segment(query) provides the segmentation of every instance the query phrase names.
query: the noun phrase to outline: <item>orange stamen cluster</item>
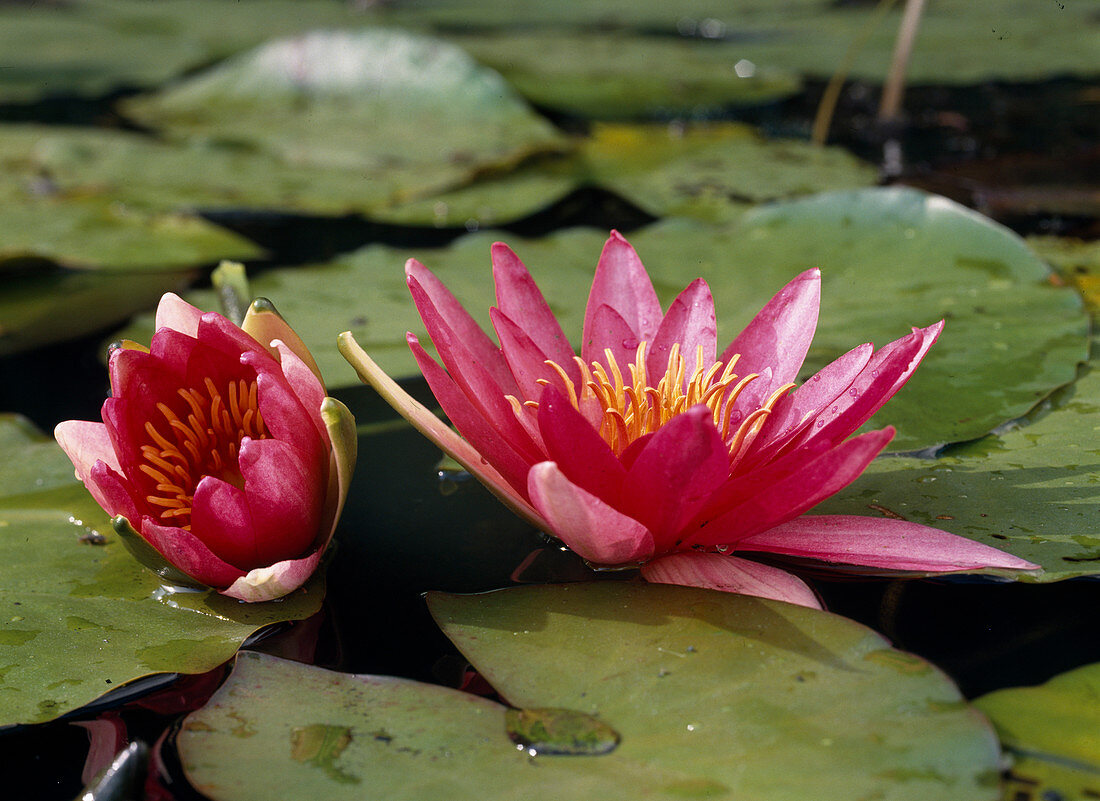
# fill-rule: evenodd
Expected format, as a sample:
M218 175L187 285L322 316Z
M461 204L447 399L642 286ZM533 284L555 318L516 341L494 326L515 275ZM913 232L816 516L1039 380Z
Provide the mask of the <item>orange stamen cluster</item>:
M256 380L249 383L242 379L230 382L225 392L228 402L211 379L206 377L203 389L180 389L176 392L186 404L186 413L178 414L163 401L155 404L167 424L168 437L149 420L144 425L152 443L140 447L145 463L138 468L155 482L155 493L145 497L149 503L161 509L160 518L189 530L195 488L203 476L214 475L238 486L242 484L237 455L242 438L265 439L268 434L258 407Z
M733 408L741 392L759 376L755 373L740 377L734 372L739 356L735 355L726 363L704 364L703 346L697 347L694 371L688 376L687 359L681 354L678 342L672 345L665 374L655 383L650 383L645 358L646 345L644 341L639 344L634 362L629 365L629 381L625 380L611 350L605 349L606 366L593 361L590 369L579 356L574 358L583 379L579 390L560 365L551 361L546 362L563 385L573 406L583 412L587 404L598 403L603 412L598 431L617 455L642 435L654 432L674 417L699 404L707 405L722 439L728 446L732 466L759 429L777 401L794 385L790 383L779 388L758 408L738 421ZM523 405L537 409L538 401L527 401ZM519 401L509 396L514 408L519 412ZM540 379L538 383L548 385L550 380Z

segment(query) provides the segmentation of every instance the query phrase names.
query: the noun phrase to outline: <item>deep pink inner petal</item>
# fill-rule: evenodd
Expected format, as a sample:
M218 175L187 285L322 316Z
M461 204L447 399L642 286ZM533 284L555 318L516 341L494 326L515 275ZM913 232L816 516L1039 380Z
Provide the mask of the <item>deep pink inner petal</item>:
M740 354L738 374L761 373L770 366L772 372L772 383L763 394L768 395L775 388L795 379L807 353L816 328L820 297L820 270L812 269L801 273L774 296L720 356L721 361L726 362L735 354Z
M601 353L606 342L597 330L595 316L602 306L609 306L626 322L633 339L651 341L662 320L661 308L650 279L636 252L617 231L612 231L599 259L586 308L582 337L582 353L587 354L591 342L599 342Z
M545 358L555 361L568 370L572 365L573 349L525 265L507 245L497 242L491 247L491 254L497 302L500 312L513 321L522 321L523 329Z
M140 520L140 534L164 556L166 560L196 580L209 586L221 588L227 587L247 572L237 568L218 557L191 532L177 526L168 526L160 525L150 517L146 516Z
M273 560L264 561L264 543L260 541L260 535L253 523L247 498L243 490L217 477L207 476L200 480L195 490L191 522L191 533L205 545L219 559L246 572L254 567L270 564Z
M544 390L539 402L538 422L549 460L556 462L562 473L572 482L609 504L618 506L626 477L626 472L606 442L592 426L573 406L565 396L551 385Z
M595 361L609 368L605 351L609 350L625 376L629 376L628 365L635 360L641 339L624 318L612 307L605 305L597 308L593 313L582 344L581 356L589 367Z
M707 370L715 361L717 340L717 326L713 299L709 288L704 280L700 278L692 282L672 303L662 321L647 351L646 368L651 383L657 382L667 369L673 343L679 343L681 355L686 359L685 383L690 378L696 368L698 347L702 346L702 367Z

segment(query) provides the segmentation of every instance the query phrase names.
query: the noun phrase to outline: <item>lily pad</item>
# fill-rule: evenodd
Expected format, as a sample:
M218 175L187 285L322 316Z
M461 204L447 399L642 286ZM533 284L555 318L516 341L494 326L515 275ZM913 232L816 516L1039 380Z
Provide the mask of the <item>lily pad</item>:
M147 126L163 130L177 140L224 143L269 154L288 164L349 171L360 179L366 193L395 199L414 197L463 182L480 169L513 164L533 154L561 150L567 142L550 124L533 113L497 73L479 65L452 44L395 30L371 29L358 32L318 31L266 44L156 94L126 101L125 110Z
M909 327L948 318L946 330L908 386L872 420L872 426L896 425L899 432L891 447L898 451L934 449L945 443L973 439L1026 412L1055 389L1075 379L1077 364L1088 356L1088 318L1075 291L1051 284L1048 268L1012 232L948 200L903 188L831 193L758 207L745 213L733 226L719 227L673 217L631 235L665 306L695 277L706 277L714 295L719 321L719 339L727 343L789 278L812 265L823 268L823 300L817 336L802 377L864 341L880 346L909 332ZM254 292L272 298L312 349L330 386L345 386L353 374L336 352L334 334L345 328L393 376L415 375L415 366L404 340L404 331L423 332L407 291L401 265L414 256L433 269L488 331L488 310L494 303L488 252L498 234L482 232L464 237L442 250L401 250L373 245L325 266L267 271L254 280ZM594 268L606 234L576 228L536 240L505 237L531 270L567 333L578 337ZM124 334L142 342L151 334L149 322ZM197 294L192 302L212 308L213 296Z
M527 216L582 185L593 185L608 189L654 216L681 215L716 221L735 219L750 203L783 199L827 190L874 185L877 171L839 148L819 148L800 141L765 141L751 126L733 123L716 124L668 125L597 124L577 146L577 152L570 158L540 162L501 176L489 176L466 187L374 214L377 219L408 224L459 226L473 222L482 227L505 223Z
M127 683L156 672L203 673L228 660L247 637L267 624L308 617L319 609L325 588L319 577L279 603L245 605L211 592L169 592L130 556L114 535L109 520L74 476L71 465L59 447L18 417L0 416L0 440L5 458L0 470L0 560L5 565L0 604L0 725L45 722L78 708Z
M1081 377L1036 414L1034 422L953 449L936 460L903 458L877 459L855 483L817 508L819 514L867 514L869 509L886 509L905 518L977 540L1041 565L1045 570L1037 576L1022 574L1019 580L1047 582L1100 573L1100 537L1097 532L1096 512L1100 505L1100 374L1091 363Z
M1008 787L1018 787L1039 798L1084 798L1100 796L1100 739L1095 735L1100 729L1100 664L1091 664L1062 674L1039 686L998 690L976 700L974 704L991 719L1004 747L1015 759L1008 775Z
M429 1L383 7L377 17L384 22L433 30L453 39L524 88L535 102L551 104L560 94L551 84L554 78L588 74L591 83L612 82L651 53L651 76L638 76L643 86L669 80L661 68L666 59L690 67L689 76L706 63L732 84L737 82L729 67L743 60L762 71L772 67L821 78L831 76L862 29L875 14L875 3L823 2L819 0L702 0L673 4L650 0L569 0L541 8L537 3ZM926 7L907 73L911 83L974 83L992 79L1029 80L1060 74L1090 75L1100 56L1095 9L1088 3L1024 3L1012 0L972 3L967 0L944 0ZM901 15L899 3L859 49L850 75L881 82L887 73ZM616 97L607 95L605 109L591 105L598 117L616 113ZM593 30L603 32L606 45L593 47ZM690 112L694 98L686 91L679 101ZM632 104L643 89L627 93L623 104ZM608 54L617 55L622 68L608 62ZM599 90L590 89L581 94L587 98ZM560 66L565 52L568 66Z
M881 636L848 620L814 610L732 594L674 586L612 581L512 589L478 596L428 594L429 609L446 634L501 695L515 707L562 707L596 715L622 735L621 743L609 757L681 772L683 787L697 787L701 797L742 798L995 798L996 744L944 675L916 657L892 649Z
M226 3L221 0L163 0L152 4L138 0L82 0L78 2L0 4L0 46L4 67L0 72L0 102L31 102L54 95L97 96L120 88L151 87L177 75L276 36L284 36L313 27L362 24L363 18L352 6L320 0L269 0Z
M230 678L205 707L187 718L177 741L183 767L194 786L211 799L273 798L285 787L328 798L387 799L642 798L853 798L853 794L886 799L995 799L998 756L993 733L942 674L918 658L891 649L880 636L840 617L788 605L688 588L609 581L508 590L477 596L429 595L429 606L447 633L518 710L466 693L391 677L340 674L243 652Z

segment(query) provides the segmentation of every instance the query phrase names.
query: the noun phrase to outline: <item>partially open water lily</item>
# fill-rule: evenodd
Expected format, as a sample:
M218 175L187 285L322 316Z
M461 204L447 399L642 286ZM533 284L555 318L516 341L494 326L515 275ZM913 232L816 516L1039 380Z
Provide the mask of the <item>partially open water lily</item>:
M204 313L172 294L165 294L157 308L156 330L149 349L130 341L112 349L109 362L112 395L102 406L102 423L69 420L58 425L54 434L94 498L114 519L116 529L135 554L169 581L196 582L243 601L263 601L283 596L301 586L316 569L331 538L347 492L356 452L355 422L344 405L327 396L314 361L298 337L266 300L254 301L240 329L220 314Z
M869 343L852 349L796 389L795 381L816 328L820 294L820 272L808 269L785 286L723 352L717 353L715 308L707 283L696 279L663 312L641 260L623 237L613 231L600 257L585 314L578 358L524 265L508 247L498 242L491 250L498 305L489 312L500 346L496 346L435 276L414 259L405 270L412 296L446 371L408 334L408 342L439 403L464 440L387 378L347 333L341 336L341 350L360 374L413 423L513 509L597 567L637 566L648 581L702 586L818 606L813 590L792 573L733 553L750 552L859 567L860 571L952 572L986 568L1033 569L1038 566L974 541L907 521L853 516L802 516L805 512L855 479L894 436L893 427L850 436L904 384L939 335L943 322L910 333L875 352Z

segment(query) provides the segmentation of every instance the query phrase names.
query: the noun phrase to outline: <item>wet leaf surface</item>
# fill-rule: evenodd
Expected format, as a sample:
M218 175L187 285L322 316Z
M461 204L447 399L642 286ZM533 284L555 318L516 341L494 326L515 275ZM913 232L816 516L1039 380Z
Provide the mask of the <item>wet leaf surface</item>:
M48 721L76 709L135 679L157 672L202 673L229 659L247 637L267 624L307 617L318 609L324 594L323 580L316 578L282 602L248 605L211 593L166 593L154 576L133 560L114 535L107 517L73 475L71 464L58 446L22 421L9 415L0 418L0 440L5 458L0 468L0 560L5 566L0 601L0 725Z
M783 797L848 798L860 791L885 799L996 799L997 750L990 731L944 676L914 656L891 650L882 638L851 622L817 611L702 590L615 581L501 591L481 596L430 595L431 610L451 638L508 699L527 708L515 711L474 695L391 677L339 674L245 652L231 677L205 708L189 716L178 739L181 761L195 788L214 799L266 799L286 787L329 798L476 799L543 797L630 799ZM600 755L529 755L526 743L517 750L507 720L536 715L572 731L578 718L602 733L606 725L622 736L617 747Z

